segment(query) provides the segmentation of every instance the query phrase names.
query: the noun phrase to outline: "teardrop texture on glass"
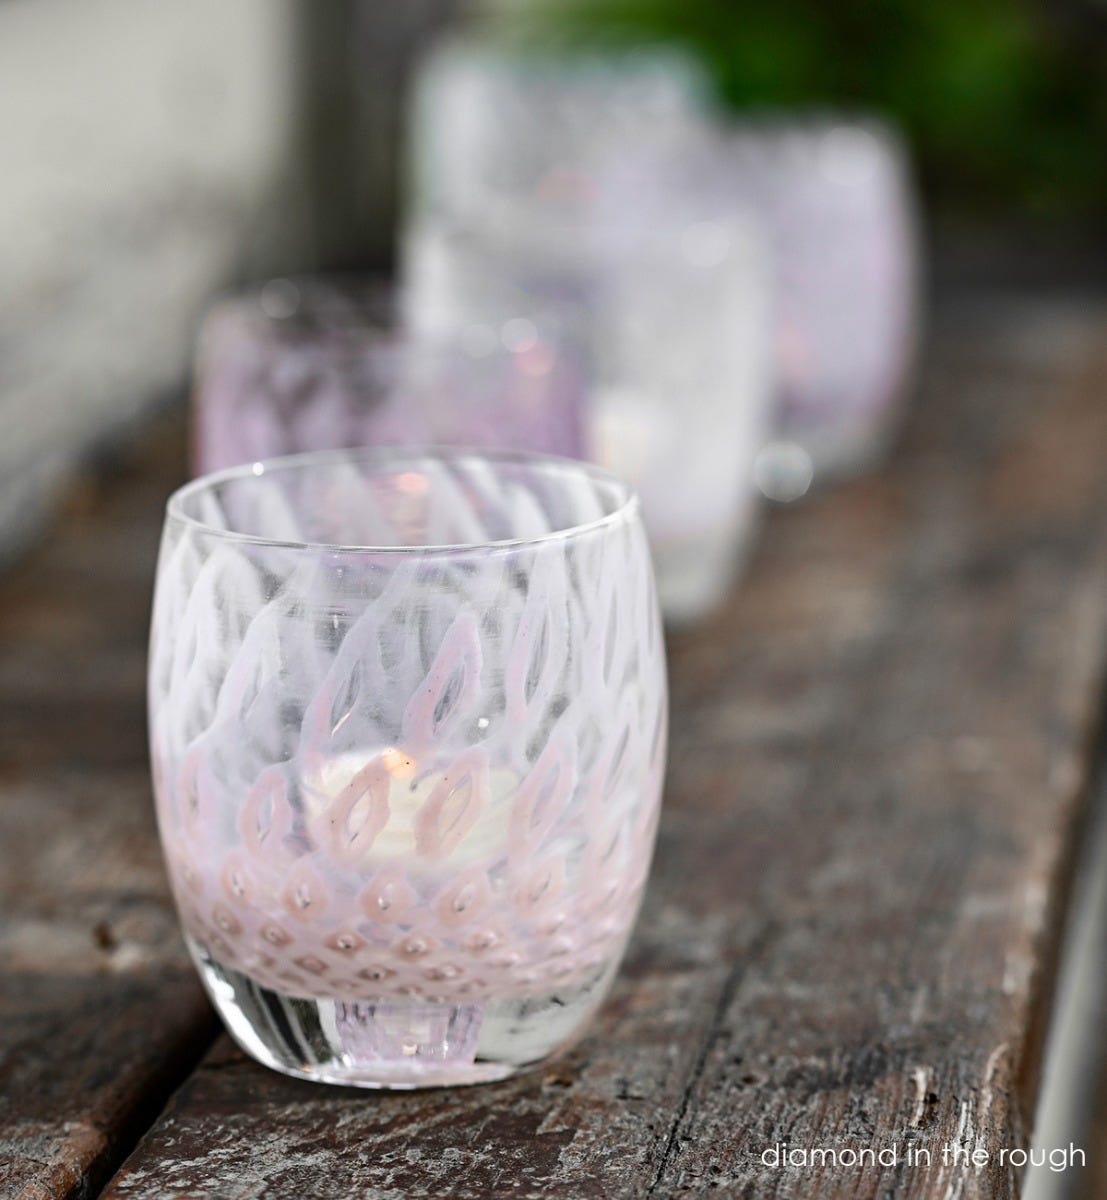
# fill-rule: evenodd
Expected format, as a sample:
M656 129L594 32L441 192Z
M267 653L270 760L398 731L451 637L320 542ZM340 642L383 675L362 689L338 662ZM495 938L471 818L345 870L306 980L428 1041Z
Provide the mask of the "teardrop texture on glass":
M446 736L452 724L468 714L479 695L482 658L477 622L470 613L462 613L454 620L442 641L431 668L406 707L403 720L404 742L415 750L430 744L438 737Z
M326 846L335 860L344 865L353 865L364 857L388 822L390 814L390 793L391 777L384 762L377 758L359 770L333 801L313 823L313 829L319 842Z
M489 786L487 757L484 751L476 747L460 755L443 773L442 778L416 816L414 824L416 853L433 858L444 858L454 851L473 828L487 804Z
M276 766L264 771L249 792L238 817L238 828L244 849L254 857L272 863L274 859L290 857L282 842L291 833L293 817L288 797L288 786L282 767Z
M520 784L512 801L509 817L509 854L514 863L533 856L553 829L572 796L576 782L576 748L568 738L560 736L551 739L525 780Z
M360 893L358 899L360 906L370 921L391 924L403 923L420 899L401 867L393 865L378 871L369 883Z

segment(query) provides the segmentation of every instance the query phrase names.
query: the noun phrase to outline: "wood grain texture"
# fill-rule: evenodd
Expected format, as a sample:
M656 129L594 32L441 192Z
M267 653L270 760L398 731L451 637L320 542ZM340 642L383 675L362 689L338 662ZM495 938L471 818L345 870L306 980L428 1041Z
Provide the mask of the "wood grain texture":
M509 1082L450 1093L360 1094L292 1081L255 1066L221 1038L105 1192L112 1197L675 1197L706 1195L807 1200L849 1197L1003 1198L1018 1195L1018 1173L999 1162L999 1150L1026 1142L1070 858L1098 721L1107 629L1107 314L1100 308L1014 302L946 311L923 395L900 452L883 473L772 516L750 575L715 622L672 641L672 758L656 868L625 970L590 1038L554 1068ZM897 1166L768 1168L761 1153L781 1140L800 1150L898 1150ZM977 1166L942 1164L945 1144L989 1156ZM930 1150L932 1166L907 1167L902 1160L909 1144Z
M142 473L116 463L117 482L106 489L90 484L75 488L56 535L0 584L0 1042L0 1196L57 1198L93 1194L153 1120L167 1096L212 1039L214 1023L181 945L167 892L150 803L142 696L149 595L161 503L179 458L180 421L141 448Z
M1088 1150L1089 1179L1080 1200L1096 1200L1100 1197L1107 1195L1107 1081L1105 1081L1104 1093L1100 1098L1097 1111L1098 1124L1097 1135Z
M927 391L903 450L885 474L773 517L752 574L718 622L673 642L673 763L657 867L626 971L591 1038L560 1064L530 1078L465 1092L372 1097L316 1088L261 1071L222 1040L173 1101L108 1191L110 1195L627 1196L1011 1196L1018 1182L995 1162L968 1171L941 1167L940 1148L950 1139L994 1153L1025 1138L1071 839L1087 771L1104 659L1104 531L1107 491L1102 314L1016 306L1002 312L950 314ZM148 590L162 498L178 468L179 432L146 448L142 472L73 503L60 535L0 587L0 1192L26 1196L88 1195L146 1125L209 1036L212 1021L178 945L150 820L141 697ZM778 1139L800 1148L930 1147L934 1169L770 1171L759 1154Z
M1088 1168L1080 1182L1080 1190L1074 1188L1063 1200L1100 1200L1107 1195L1107 1071L1101 1071L1096 1091L1085 1113L1085 1127L1091 1130L1087 1151ZM1086 1008L1093 1021L1098 1021L1097 1028L1090 1032L1084 1043L1085 1049L1104 1055L1107 1051L1107 988L1101 984L1094 1005ZM1101 909L1094 930L1090 953L1096 956L1101 970L1107 959L1107 909Z

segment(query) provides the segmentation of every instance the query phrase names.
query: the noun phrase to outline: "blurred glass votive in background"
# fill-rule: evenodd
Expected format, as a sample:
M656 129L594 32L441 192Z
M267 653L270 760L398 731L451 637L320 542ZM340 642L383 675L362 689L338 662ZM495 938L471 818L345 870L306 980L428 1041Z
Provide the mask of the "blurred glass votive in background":
M581 375L566 353L565 343L549 320L528 311L505 312L495 325L467 320L463 313L451 328L416 337L397 327L394 299L387 289L353 281L322 279L275 279L256 289L217 302L208 315L200 334L193 405L193 464L198 473L300 451L379 445L460 445L489 449L522 449L579 457L583 445Z
M502 210L496 224L460 225L428 218L411 226L403 249L410 323L429 331L465 316L495 326L523 304L554 305L586 380L583 425L584 455L629 481L639 494L656 567L662 610L669 621L680 623L701 617L720 601L751 542L758 507L752 465L769 432L771 392L768 295L762 246L750 226L736 219L703 219L672 209L648 218L640 206L633 218L523 213L512 223Z
M418 331L449 329L465 319L497 324L514 311L534 307L554 310L586 377L583 453L629 481L641 495L665 617L677 623L701 617L722 598L751 539L757 503L752 465L770 430L771 323L767 256L757 228L740 211L718 165L718 141L706 121L697 75L680 56L584 53L563 56L493 43L453 43L429 58L419 80L411 129L414 195L401 257L407 322Z
M773 499L795 499L809 485L853 474L877 462L893 437L909 387L918 332L919 238L905 150L891 129L876 121L833 116L805 117L782 114L732 126L723 158L736 204L757 214L772 247L776 325L777 442L767 448L759 469Z
M602 173L637 145L682 147L702 127L707 84L694 60L674 50L647 49L612 52L578 49L568 53L493 38L455 37L441 40L424 59L417 75L409 123L410 210L417 216L434 213L455 218L486 219L502 199L539 201L553 193L595 188Z

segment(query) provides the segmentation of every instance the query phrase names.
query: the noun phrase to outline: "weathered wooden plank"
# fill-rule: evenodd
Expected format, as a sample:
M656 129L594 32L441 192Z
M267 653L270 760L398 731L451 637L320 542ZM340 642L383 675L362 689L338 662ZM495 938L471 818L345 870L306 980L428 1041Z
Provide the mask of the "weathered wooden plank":
M1107 1079L1105 1085L1098 1106L1098 1135L1092 1143L1088 1153L1089 1177L1079 1200L1097 1200L1107 1194Z
M154 1118L168 1094L211 1040L214 1023L183 951L170 905L151 812L141 696L153 555L164 491L179 467L180 423L178 419L139 455L145 471L104 488L88 485L74 495L56 535L0 584L0 1005L0 1195L51 1198L88 1195L107 1178Z
M1040 1088L1033 1120L1032 1163L1024 1178L1023 1200L1098 1200L1107 1193L1102 1157L1107 1149L1099 1144L1101 1102L1107 1099L1107 851L1107 756L1101 739L1094 770L1093 795L1078 841L1073 881ZM1057 1171L1058 1147L1071 1147L1079 1167Z
M766 952L746 962L710 1040L710 1048L662 1176L663 1194L693 1193L716 1175L757 1195L865 1195L1008 1195L1015 1191L1017 1175L997 1162L999 1150L1021 1145L1028 1130L1039 1026L1034 1008L1043 1000L1071 834L1100 693L1103 631L1104 361L1079 359L1065 382L1021 373L1007 381L981 376L981 387L1004 385L1003 401L985 410L959 387L951 392L954 410L933 393L934 409L895 471L894 487L908 534L892 585L874 616L879 632L872 657L838 695L843 721L829 753L809 756L810 775L796 795L772 797L798 824L806 814L812 825L789 839L780 886L770 877L759 900L781 923ZM801 1149L904 1145L909 1137L933 1152L934 1169L763 1171L757 1162L761 1148L785 1139ZM943 1164L940 1153L951 1138L988 1152L989 1160L965 1174Z
M1086 857L1090 878L1076 950L1080 957L1073 969L1077 1033L1073 1038L1073 1053L1080 1051L1097 1059L1099 1064L1098 1082L1093 1082L1095 1071L1090 1065L1080 1064L1081 1083L1071 1124L1090 1134L1080 1142L1087 1141L1087 1168L1067 1191L1057 1188L1057 1200L1100 1200L1107 1195L1107 973L1104 968L1107 958L1107 810L1106 806L1098 812L1100 825L1094 854ZM1107 806L1107 778L1101 781L1100 802Z
M773 516L750 577L718 621L672 642L672 764L655 874L625 971L592 1036L562 1063L534 1076L467 1091L362 1096L288 1080L250 1064L223 1040L182 1088L106 1192L112 1197L279 1195L613 1197L719 1194L737 1197L1014 1197L1019 1181L998 1152L1025 1142L1057 932L1102 686L1107 587L1106 313L1029 303L947 313L925 395L902 450L882 475ZM898 1150L898 1166L780 1169L764 1166L762 1152L783 1139L801 1150ZM988 1153L988 1163L958 1168L940 1161L944 1144ZM932 1151L930 1169L902 1163L909 1144Z

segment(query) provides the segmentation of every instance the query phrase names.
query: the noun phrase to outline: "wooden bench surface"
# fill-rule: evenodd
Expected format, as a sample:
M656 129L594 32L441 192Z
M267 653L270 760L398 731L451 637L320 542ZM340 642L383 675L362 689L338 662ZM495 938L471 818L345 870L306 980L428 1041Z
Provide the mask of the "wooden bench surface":
M769 515L753 565L723 613L699 629L671 637L672 752L659 845L644 911L615 992L583 1045L548 1069L504 1083L448 1092L363 1093L296 1082L254 1065L218 1031L180 943L156 844L146 768L143 681L149 591L164 496L183 474L183 424L170 416L98 482L75 494L53 537L0 581L0 1194L30 1198L90 1196L631 1197L1015 1197L1020 1173L998 1153L1027 1144L1063 917L1092 776L1107 647L1107 310L1096 304L984 298L951 303L938 316L921 395L896 455L880 473ZM896 1152L896 1165L766 1166L764 1153L783 1142L796 1150ZM945 1146L984 1153L986 1163L943 1163ZM929 1149L931 1166L904 1158Z

